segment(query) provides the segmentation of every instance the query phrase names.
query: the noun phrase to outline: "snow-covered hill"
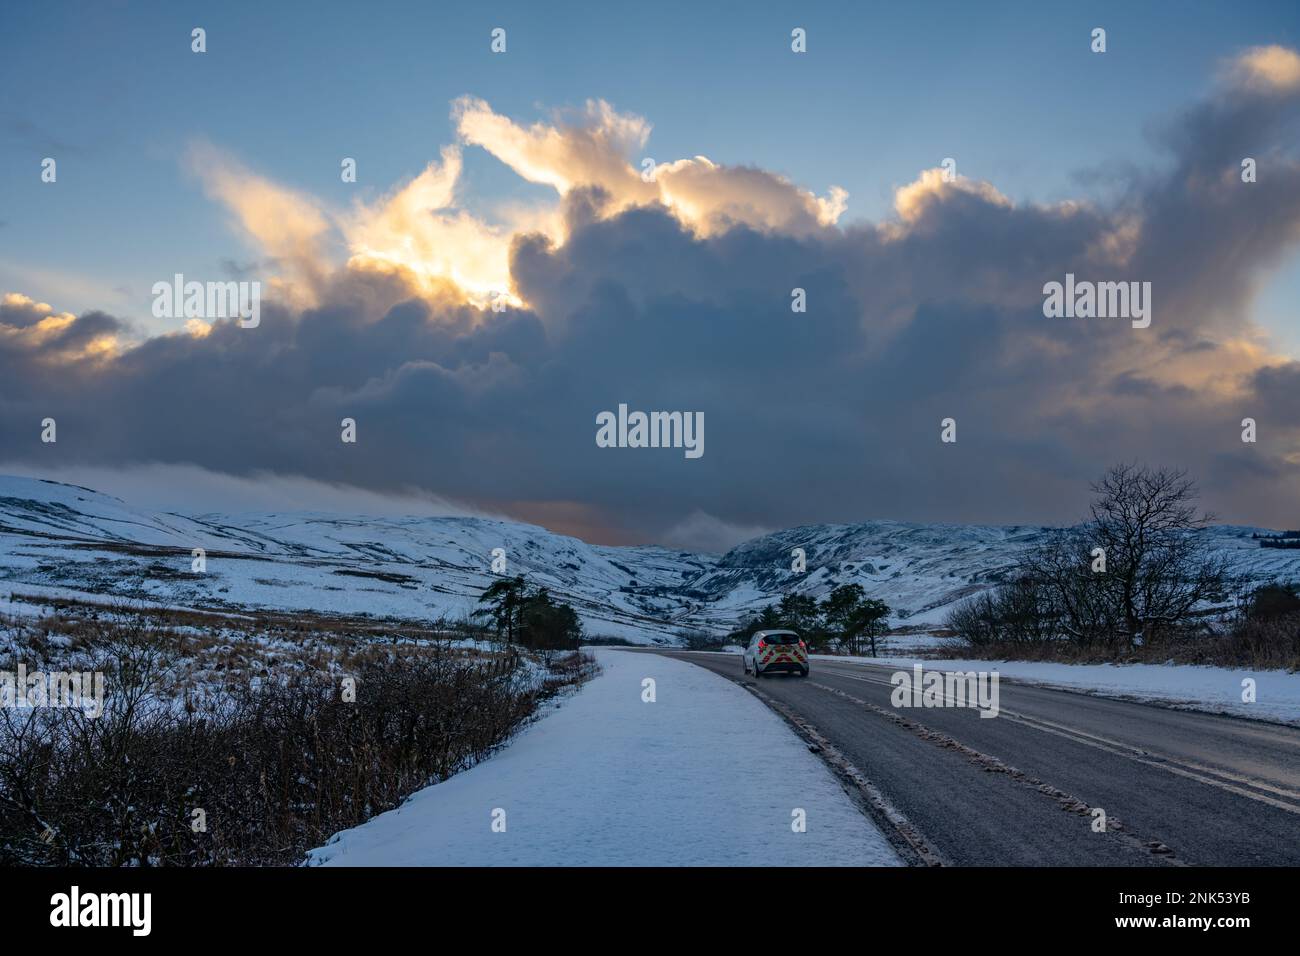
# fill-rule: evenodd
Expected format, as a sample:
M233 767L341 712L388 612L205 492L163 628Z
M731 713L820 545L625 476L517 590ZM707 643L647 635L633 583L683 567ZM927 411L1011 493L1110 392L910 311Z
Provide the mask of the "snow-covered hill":
M715 558L651 547L604 548L517 522L465 517L369 517L311 513L216 515L182 515L141 511L116 498L81 487L26 478L0 477L0 589L19 593L92 595L213 609L269 608L422 620L468 613L490 581L493 549L504 549L509 574L520 573L577 607L590 633L648 640L671 638L681 603L668 596L712 564ZM192 573L193 548L205 549L206 573Z
M894 611L893 626L930 627L941 623L955 602L1006 580L1024 550L1041 542L1053 530L1047 527L922 524L876 521L850 525L818 525L789 529L750 540L733 549L692 582L691 589L700 605L698 616L720 624L734 619L738 613L756 610L788 591L823 596L840 583L860 583L869 595L885 601ZM1300 581L1300 550L1262 549L1252 535L1269 529L1218 525L1203 531L1213 549L1227 553L1235 570L1258 581ZM795 548L806 552L807 573L798 575L790 570Z
M1003 579L1021 551L1042 538L1045 528L929 525L888 522L800 527L756 538L721 556L649 547L601 547L518 522L468 517L372 517L315 513L195 515L150 512L86 488L28 478L0 477L0 594L76 595L228 610L260 608L354 614L422 621L468 613L490 580L493 549L504 548L510 573L521 573L576 606L589 633L641 641L669 641L684 628L730 629L742 615L794 591L822 596L838 583L857 582L895 609L895 626L938 624L954 602ZM1300 580L1300 551L1262 549L1250 538L1254 528L1218 527L1207 531L1215 548L1230 551L1235 567L1257 579ZM206 573L191 572L191 551L206 550ZM790 570L794 548L806 551L807 572Z

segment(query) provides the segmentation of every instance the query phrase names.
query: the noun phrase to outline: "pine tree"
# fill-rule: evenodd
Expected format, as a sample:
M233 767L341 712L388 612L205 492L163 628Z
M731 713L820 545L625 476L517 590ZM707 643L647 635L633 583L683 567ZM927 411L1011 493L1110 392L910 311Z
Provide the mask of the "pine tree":
M504 578L494 582L481 595L478 602L481 606L473 612L473 616L489 618L498 637L503 637L509 643L515 644L523 607L527 594L527 586L522 575L511 578Z

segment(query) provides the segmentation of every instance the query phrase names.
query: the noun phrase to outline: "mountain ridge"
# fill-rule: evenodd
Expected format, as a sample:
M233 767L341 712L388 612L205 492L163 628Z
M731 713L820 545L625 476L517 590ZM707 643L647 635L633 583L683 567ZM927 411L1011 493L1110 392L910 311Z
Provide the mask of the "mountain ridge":
M1021 553L1053 530L1037 525L953 525L880 520L795 527L758 536L718 556L656 546L602 546L508 519L476 517L378 517L317 512L182 513L149 511L89 488L43 479L0 476L0 588L17 594L82 595L229 611L254 608L356 614L413 621L468 615L492 579L493 548L505 549L508 574L522 574L575 606L589 634L649 643L672 643L681 630L727 631L744 616L792 591L822 596L838 584L856 583L894 608L893 626L918 631L937 627L956 601L1003 581ZM1260 580L1300 580L1300 552L1261 548L1249 535L1270 530L1241 526L1218 526L1204 530L1213 549L1231 552L1234 568ZM204 548L207 571L192 572L191 552ZM806 572L791 570L794 548L806 550Z

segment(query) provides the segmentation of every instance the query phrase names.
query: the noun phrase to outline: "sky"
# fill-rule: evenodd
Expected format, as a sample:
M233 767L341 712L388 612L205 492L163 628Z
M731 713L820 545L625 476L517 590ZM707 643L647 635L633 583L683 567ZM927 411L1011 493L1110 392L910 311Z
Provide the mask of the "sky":
M1300 383L1300 170L1297 166L1300 10L1294 3L990 4L712 4L604 5L369 3L54 3L6 6L0 22L0 354L0 461L8 470L69 477L93 473L100 487L203 511L248 504L257 484L301 488L304 504L436 500L528 520L597 541L721 549L762 530L830 520L1065 523L1082 515L1089 481L1118 459L1188 468L1221 521L1295 528L1300 455L1295 385ZM1151 329L1112 319L1047 319L1041 287L1066 275L1153 284ZM707 450L694 460L673 449L597 448L595 416L618 407L703 413ZM262 283L262 324L154 315L153 285L178 273L197 281L243 279ZM339 442L341 417L358 420L356 445ZM58 442L39 441L44 417L59 421ZM1239 440L1245 416L1260 422L1257 442ZM940 420L955 417L957 441L940 442ZM1239 181L1244 156L1258 161L1256 182ZM790 312L792 288L805 288L807 312ZM356 160L356 182L341 180L342 158ZM791 50L793 28L806 30L806 53ZM193 28L206 30L206 52L191 50ZM57 161L57 181L42 181L43 159ZM1106 29L1106 51L1091 50L1095 27Z

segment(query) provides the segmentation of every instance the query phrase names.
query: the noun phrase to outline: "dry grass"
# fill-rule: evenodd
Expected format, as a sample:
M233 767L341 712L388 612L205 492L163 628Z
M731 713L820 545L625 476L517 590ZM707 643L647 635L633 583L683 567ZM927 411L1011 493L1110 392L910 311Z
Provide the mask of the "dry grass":
M395 806L417 789L469 767L506 741L535 711L538 700L592 676L594 663L576 653L555 653L542 660L499 645L464 648L451 643L465 632L441 628L389 630L374 622L272 615L233 616L64 606L46 619L4 622L0 630L0 670L24 661L29 669L97 670L105 674L109 693L104 714L93 720L77 709L0 708L0 863L26 865L269 865L294 863L332 834ZM347 699L345 678L355 683L355 699Z
M960 656L978 659L1049 661L1072 663L1169 663L1300 671L1300 614L1278 618L1247 619L1222 627L1167 633L1133 648L1120 644L1083 644L1062 640L1030 642L997 642L958 645Z

